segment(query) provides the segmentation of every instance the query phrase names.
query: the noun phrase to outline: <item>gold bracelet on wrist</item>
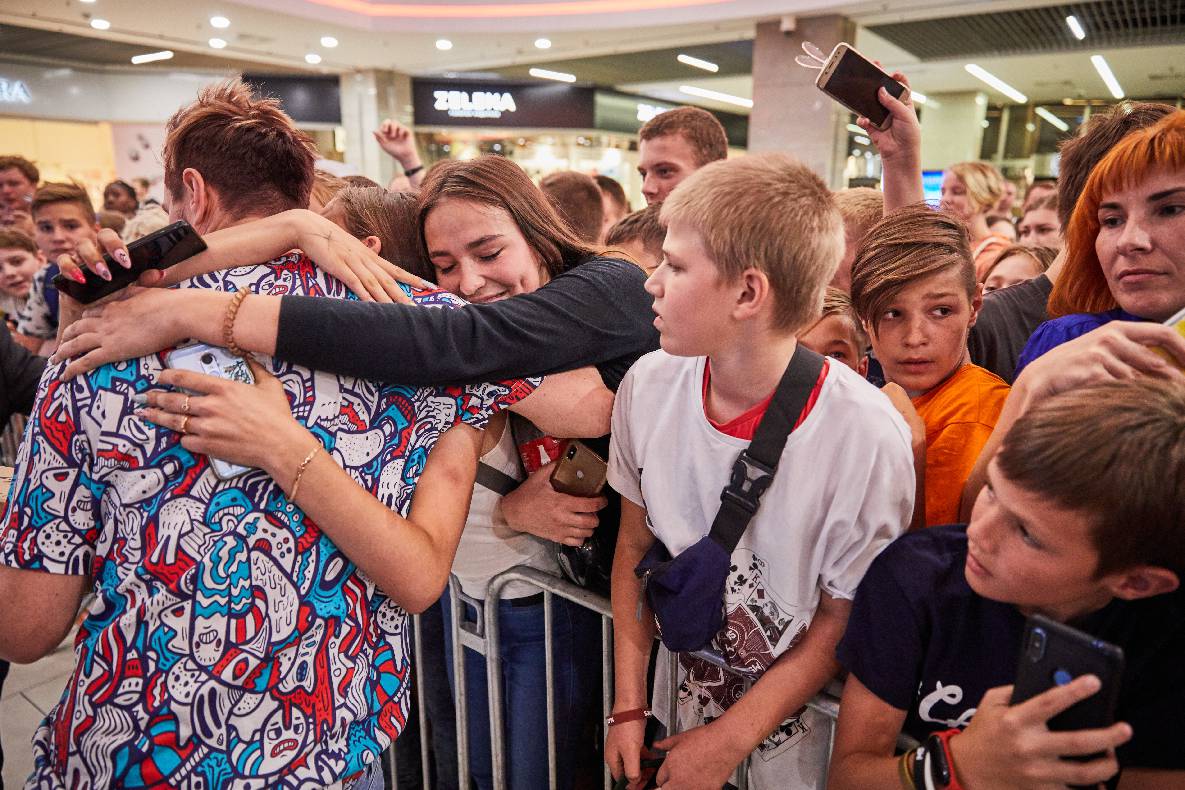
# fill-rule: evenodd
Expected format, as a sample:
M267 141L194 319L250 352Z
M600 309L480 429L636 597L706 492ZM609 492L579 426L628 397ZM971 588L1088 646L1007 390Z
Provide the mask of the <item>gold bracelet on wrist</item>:
M321 447L318 445L309 452L300 464L294 478L291 488L290 501L295 501L301 480L305 471Z
M917 749L913 749L902 755L898 762L899 778L902 790L918 790L914 781L914 763L917 753Z
M248 290L239 290L233 296L227 308L224 318L222 330L224 345L231 354L240 357L245 357L246 353L236 342L234 336L234 329L239 309L249 294Z

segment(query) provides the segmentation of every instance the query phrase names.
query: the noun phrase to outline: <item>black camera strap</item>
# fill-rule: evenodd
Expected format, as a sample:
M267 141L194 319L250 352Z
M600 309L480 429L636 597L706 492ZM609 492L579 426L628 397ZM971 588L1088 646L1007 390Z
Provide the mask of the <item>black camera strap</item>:
M824 365L823 357L806 348L799 342L766 412L758 424L749 447L741 451L733 465L730 482L722 491L721 504L711 528L710 537L729 554L733 552L758 509L761 497L770 486L788 438L809 400Z

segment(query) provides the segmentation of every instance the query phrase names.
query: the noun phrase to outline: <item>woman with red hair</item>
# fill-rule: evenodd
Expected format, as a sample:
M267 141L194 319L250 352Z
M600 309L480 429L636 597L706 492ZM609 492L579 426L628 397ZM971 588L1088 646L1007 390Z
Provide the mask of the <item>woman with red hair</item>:
M1066 229L1066 262L1051 295L1047 309L1053 319L1041 325L1033 334L1018 361L1017 376L1029 363L1055 347L1113 321L1166 321L1185 308L1185 111L1177 111L1151 127L1131 133L1112 149L1091 173Z

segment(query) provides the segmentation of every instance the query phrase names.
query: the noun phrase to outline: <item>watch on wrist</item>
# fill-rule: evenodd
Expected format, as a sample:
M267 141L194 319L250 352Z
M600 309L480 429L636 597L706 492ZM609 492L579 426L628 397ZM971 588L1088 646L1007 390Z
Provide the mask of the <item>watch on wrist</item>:
M403 169L403 175L410 178L412 176L424 170L424 164L420 164L413 167Z
M930 734L925 743L925 751L924 766L921 772L927 787L931 786L937 790L964 790L957 777L949 745L950 739L962 731L958 729L952 729Z

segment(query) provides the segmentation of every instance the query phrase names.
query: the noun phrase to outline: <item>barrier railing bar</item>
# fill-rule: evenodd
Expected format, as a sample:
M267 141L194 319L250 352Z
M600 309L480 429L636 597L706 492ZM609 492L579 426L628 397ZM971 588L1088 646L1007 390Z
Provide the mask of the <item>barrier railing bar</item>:
M415 690L418 707L418 718L420 735L421 775L424 789L431 786L431 761L429 743L430 733L426 702L425 684L421 681L416 684ZM412 617L413 629L413 649L416 672L421 671L424 666L421 624L421 619L418 614ZM393 787L397 774L392 770L391 778ZM394 748L390 748L390 752L394 757Z
M614 678L612 668L612 663L614 655L614 647L612 621L609 616L601 615L602 653L602 721L606 721L612 712ZM612 776L607 763L602 765L603 771L603 790L611 790L613 783Z
M555 727L554 672L554 659L553 655L554 641L553 632L554 618L552 608L552 593L544 590L544 627L545 670L546 686L545 691L547 731L548 765L549 788L557 787L557 764Z
M466 627L464 620L465 605L462 597L460 583L456 576L450 574L449 585L449 597L453 651L454 703L456 722L458 781L460 787L468 788L470 784L468 728L468 706L464 662L464 654ZM421 731L421 739L425 735Z

